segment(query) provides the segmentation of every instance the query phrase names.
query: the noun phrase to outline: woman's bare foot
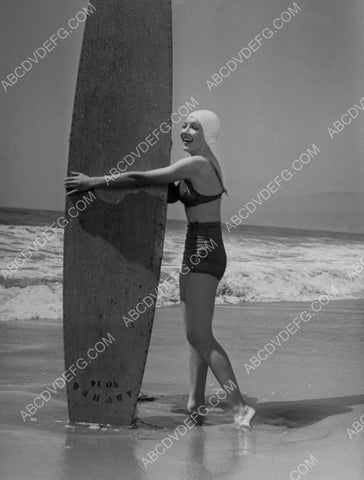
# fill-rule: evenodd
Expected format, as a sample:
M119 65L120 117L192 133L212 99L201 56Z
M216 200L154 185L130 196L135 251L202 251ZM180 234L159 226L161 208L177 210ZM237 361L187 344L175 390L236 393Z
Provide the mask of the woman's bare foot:
M138 402L145 401L154 401L155 399L155 397L151 396L140 391L138 395Z
M243 406L241 406L235 409L233 409L234 421L235 425L239 428L244 428L250 430L251 428L251 423L256 413L255 409L247 405Z

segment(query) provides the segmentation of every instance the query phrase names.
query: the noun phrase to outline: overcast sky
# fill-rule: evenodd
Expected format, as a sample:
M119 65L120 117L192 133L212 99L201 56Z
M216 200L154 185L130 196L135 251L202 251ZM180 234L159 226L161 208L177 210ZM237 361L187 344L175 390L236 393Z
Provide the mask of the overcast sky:
M321 154L275 194L276 200L296 203L304 196L327 192L364 192L363 132L364 112L332 140L327 128L364 96L364 3L360 0L300 0L296 3L302 9L279 31L272 26L272 21L295 3L283 0L174 0L173 26L174 50L174 103L175 109L193 96L201 107L213 110L221 117L222 130L216 151L224 166L229 197L224 197L223 215L225 219L232 215L305 150L315 144L320 148ZM63 178L66 168L74 92L83 30L81 26L64 40L23 78L5 92L1 87L1 166L0 205L5 206L51 209L62 209L64 204ZM1 31L1 81L85 5L85 1L38 0L34 2L23 0L2 0ZM208 88L207 80L261 32L266 27L276 31L271 39L263 39L262 45L218 86ZM172 161L182 157L183 151L175 129ZM182 205L172 205L169 210L170 218L183 218Z

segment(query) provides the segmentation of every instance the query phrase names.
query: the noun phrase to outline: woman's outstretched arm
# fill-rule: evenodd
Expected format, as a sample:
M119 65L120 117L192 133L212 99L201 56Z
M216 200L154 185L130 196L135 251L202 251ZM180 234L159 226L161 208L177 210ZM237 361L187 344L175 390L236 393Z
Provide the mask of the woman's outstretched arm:
M201 171L201 166L205 163L202 157L196 156L186 158L182 159L169 166L152 170L144 171L134 171L122 173L115 175L105 175L101 177L91 177L79 172L71 172L72 176L66 178L64 183L67 190L67 195L77 193L97 187L102 188L124 188L126 189L142 187L148 185L159 184L167 184L182 179L190 179L199 175Z

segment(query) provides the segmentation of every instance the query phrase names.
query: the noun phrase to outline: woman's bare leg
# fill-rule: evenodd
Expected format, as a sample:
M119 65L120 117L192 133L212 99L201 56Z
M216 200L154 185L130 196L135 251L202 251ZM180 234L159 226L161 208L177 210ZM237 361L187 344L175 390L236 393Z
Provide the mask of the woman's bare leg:
M216 290L218 285L218 280L212 275L201 273L190 273L186 276L184 288L186 332L189 343L211 369L213 373L222 387L231 385L231 382L237 386L230 393L228 397L234 409L244 407L245 403L240 391L229 359L226 353L222 347L216 340L213 335L212 328L212 322L214 310ZM201 391L195 386L198 385L202 388L200 375L202 371L201 362L198 362L197 355L191 358L195 361L191 374L195 391Z
M208 364L202 357L193 345L190 345L189 365L190 369L190 390L187 408L190 412L196 410L199 406L204 405L204 401ZM185 297L186 275L180 275L180 293L181 305L185 326L187 325Z

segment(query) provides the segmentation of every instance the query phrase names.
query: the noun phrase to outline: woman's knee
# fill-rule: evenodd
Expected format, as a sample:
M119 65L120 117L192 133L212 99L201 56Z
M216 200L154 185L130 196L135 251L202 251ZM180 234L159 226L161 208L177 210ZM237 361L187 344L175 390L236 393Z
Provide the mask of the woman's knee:
M194 347L198 350L202 350L208 348L210 348L215 342L215 340L212 334L213 333L208 334L201 332L197 331L194 329L187 329L186 334L187 339L190 345Z

